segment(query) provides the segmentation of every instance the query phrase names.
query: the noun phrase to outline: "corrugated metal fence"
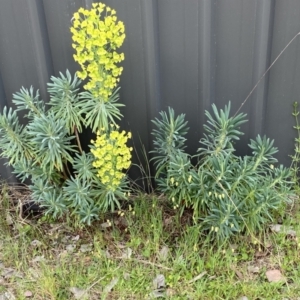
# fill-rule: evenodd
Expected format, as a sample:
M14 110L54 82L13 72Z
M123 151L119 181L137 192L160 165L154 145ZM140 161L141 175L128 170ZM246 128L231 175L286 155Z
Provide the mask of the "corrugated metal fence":
M127 37L123 47L125 54L124 70L121 80L121 101L125 104L123 126L132 131L137 145L140 136L147 150L151 150L152 142L150 133L152 126L150 120L157 116L159 111L171 106L179 113L185 113L191 129L188 135L188 151L192 153L198 148L198 142L203 132L204 110L209 109L212 103L216 103L218 107L222 107L231 99L233 112L235 112L268 67L286 45L300 30L300 0L119 0L107 0L103 2L116 9L119 18L125 22ZM43 98L47 100L46 85L51 75L57 75L67 69L74 73L78 68L74 60L69 29L73 13L80 7L91 7L92 0L1 0L0 5L0 109L5 105L11 105L11 95L23 86L39 88ZM300 99L300 35L295 40L280 57L269 73L265 76L241 110L248 113L249 122L243 128L245 133L237 147L240 153L249 153L247 146L248 140L259 134L265 134L274 139L280 151L278 155L280 162L288 166L290 161L288 155L292 154L295 132L292 128L293 120L291 115L292 103ZM10 170L1 165L0 175L7 179L11 178Z

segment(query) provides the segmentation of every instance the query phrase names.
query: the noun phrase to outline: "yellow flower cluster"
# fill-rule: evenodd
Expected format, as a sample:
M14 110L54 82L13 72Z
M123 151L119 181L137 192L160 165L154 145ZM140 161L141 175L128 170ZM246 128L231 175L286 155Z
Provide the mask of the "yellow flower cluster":
M128 139L131 138L131 132L126 133L125 131L120 132L112 126L112 130L110 132L106 132L104 129L97 133L96 141L91 141L95 148L90 150L95 157L95 161L93 162L93 166L98 169L98 176L102 184L106 185L109 190L114 191L118 188L122 180L125 175L122 171L125 169L128 169L131 163L131 155L132 147L128 147L126 144Z
M123 22L117 20L116 11L101 3L93 3L91 11L81 8L73 15L73 25L70 30L71 30L73 42L72 47L77 51L73 58L80 64L82 71L77 71L77 76L82 79L89 77L89 81L83 88L91 91L95 97L99 98L105 102L107 102L113 90L116 86L123 69L122 67L118 67L116 64L124 60L124 53L117 54L116 49L122 45L125 38L125 31Z

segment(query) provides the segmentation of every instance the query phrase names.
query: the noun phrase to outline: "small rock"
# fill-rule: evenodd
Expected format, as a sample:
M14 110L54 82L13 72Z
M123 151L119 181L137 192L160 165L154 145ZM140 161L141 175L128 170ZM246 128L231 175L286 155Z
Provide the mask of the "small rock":
M296 231L288 227L283 227L285 226L278 224L274 224L276 225L271 225L270 227L272 231L279 233L285 233L287 235L292 237L296 237Z
M160 274L158 275L157 275L155 279L153 281L153 287L155 290L160 289L165 287L165 279L164 275Z
M79 235L74 236L76 237L72 237L72 241L78 241L80 237Z
M284 278L279 270L268 270L266 273L267 278L269 282L279 282L284 280Z
M2 294L0 294L0 300L16 300L15 296L10 292L8 291Z
M72 244L70 244L66 246L66 250L69 252L73 252L75 250L76 246Z
M31 298L33 295L34 294L30 291L28 290L24 292L24 296L27 298Z

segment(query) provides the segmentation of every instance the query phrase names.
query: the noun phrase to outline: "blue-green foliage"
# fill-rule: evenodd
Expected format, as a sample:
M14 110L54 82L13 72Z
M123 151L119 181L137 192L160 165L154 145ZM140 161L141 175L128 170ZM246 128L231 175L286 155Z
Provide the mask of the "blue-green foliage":
M155 149L155 160L157 168L157 180L160 191L166 195L176 209L182 213L185 208L192 208L195 222L199 222L203 231L212 239L223 241L233 235L239 233L253 234L265 228L273 219L274 213L288 201L288 196L291 192L290 170L281 166L275 168L274 164L278 161L273 156L277 151L270 139L258 135L255 140L251 140L249 146L252 151L252 156L239 157L235 153L234 143L242 134L238 126L246 122L246 114L240 114L230 117L230 103L222 110L218 111L215 105L212 106L214 115L206 111L207 123L204 127L205 132L204 136L200 141L200 147L196 155L198 162L195 167L191 162L191 156L183 152L185 138L183 134L187 134L187 124L184 120L184 115L175 118L173 110L169 109L169 114L161 113L162 120L153 120L156 128L153 132ZM181 122L175 122L179 118ZM175 143L181 141L180 145Z
M92 159L91 154L86 154L82 151L78 138L76 146L75 139L85 123L84 116L87 101L79 92L80 81L76 76L72 77L68 70L65 75L61 73L59 77L51 76L51 81L48 85L48 91L50 95L50 100L47 107L39 96L39 92L34 92L33 88L27 89L22 87L20 92L13 94L13 101L16 106L15 110L4 107L3 112L0 116L0 142L1 156L7 158L9 165L13 166L13 171L22 182L27 179L31 181L32 199L45 208L45 214L55 218L61 217L67 212L72 212L80 221L89 224L97 218L102 208L94 203L97 195L92 190L100 184L96 175L96 171L92 166ZM26 125L21 125L16 111L22 111L28 121ZM74 177L72 177L72 164L74 168Z

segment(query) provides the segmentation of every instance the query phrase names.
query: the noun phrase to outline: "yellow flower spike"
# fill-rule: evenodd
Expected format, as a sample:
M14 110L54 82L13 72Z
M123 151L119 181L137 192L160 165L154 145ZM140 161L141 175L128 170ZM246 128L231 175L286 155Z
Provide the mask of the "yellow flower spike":
M113 90L117 85L122 69L115 65L124 59L124 53L118 54L115 50L122 45L124 40L123 31L124 26L122 22L117 21L116 12L107 6L106 11L110 14L102 15L102 11L106 6L101 3L93 3L91 11L80 8L74 15L74 20L73 25L70 30L72 34L73 44L77 54L74 58L80 65L83 71L87 73L84 77L82 72L81 79L89 78L88 83L84 85L84 89L89 90L96 97L100 97L101 101L107 102ZM96 63L96 67L88 67Z
M101 135L102 129L101 132L97 132L97 138L94 145L97 149L91 149L91 152L94 156L95 160L93 164L98 170L98 176L100 180L108 189L113 191L117 189L125 175L122 171L130 166L131 162L130 163L131 158L130 151L126 144L127 138L124 138L124 134L116 130L114 130L116 126L113 124L110 125L112 130L109 134L104 131ZM128 197L131 195L128 193Z

